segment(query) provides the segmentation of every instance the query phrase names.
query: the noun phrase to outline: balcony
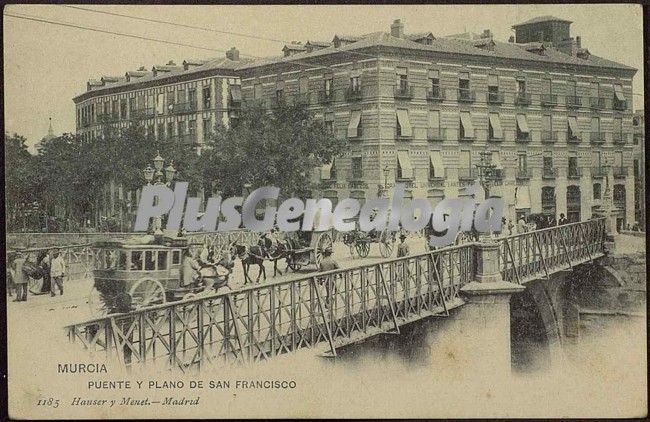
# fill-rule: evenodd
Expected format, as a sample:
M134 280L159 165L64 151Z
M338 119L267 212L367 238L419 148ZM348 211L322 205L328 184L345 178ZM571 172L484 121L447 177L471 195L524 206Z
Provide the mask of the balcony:
M521 92L516 94L514 104L520 106L529 106L531 103L531 96L529 93Z
M557 169L555 168L543 168L542 175L542 179L548 179L546 180L555 179L557 176Z
M579 135L568 132L567 135L567 143L570 144L577 144L581 143L581 138Z
M600 110L605 108L605 98L599 97L589 97L589 104L590 108L596 110Z
M183 114L192 113L197 111L197 104L194 102L187 102L183 103L177 103L173 104L172 111L173 114Z
M467 103L472 103L476 101L475 91L467 89L458 89L458 102Z
M530 142L532 137L530 133L531 132L526 133L517 131L516 136L516 142L521 143L528 143Z
M613 143L617 145L622 145L626 144L626 137L624 134L620 133L614 133L613 136Z
M616 178L625 178L627 175L627 168L622 166L616 166L618 167L613 167L613 171L615 179Z
M443 141L447 139L446 133L446 129L444 128L428 128L427 131L427 140L431 142L432 141L434 142L439 141Z
M427 90L427 100L432 102L436 102L443 101L445 98L445 91L439 87L433 87Z
M394 99L411 100L413 97L413 87L408 84L402 84L394 86Z
M531 178L531 171L527 168L523 169L517 169L516 174L516 179L521 180L526 180Z
M130 117L131 120L137 120L141 119L152 118L155 116L155 112L154 108L138 108L140 109L135 109L131 110Z
M461 142L472 142L477 138L474 136L469 136L461 132L460 134L459 132L459 139L457 139Z
M607 174L606 168L601 166L591 167L591 174L593 178L602 178L606 176Z
M328 104L333 102L334 100L334 91L330 91L322 90L318 92L318 99L320 104Z
M558 104L557 99L557 95L553 94L543 94L541 97L541 105L547 107L553 107L557 105Z
M601 145L605 143L605 133L601 132L589 132L590 143L593 145Z
M499 143L504 141L504 138L503 133L500 137L496 137L493 133L488 133L488 137L487 141L490 142Z
M566 107L569 108L578 108L582 106L581 98L577 96L567 96L566 99Z
M568 180L569 179L578 179L581 177L582 173L581 168L569 167L567 175Z
M398 141L408 141L412 139L413 138L412 134L411 136L406 136L402 134L400 129L398 128L396 128L395 135L395 139Z
M350 102L351 101L359 101L363 99L361 88L359 87L351 87L351 86L346 89L345 96L346 100Z
M627 101L625 100L619 100L615 98L614 97L613 104L613 109L619 111L623 111L627 110Z
M458 171L458 179L461 180L467 181L468 180L474 180L477 178L478 174L478 169L474 168L459 168Z
M551 144L556 142L558 138L558 132L554 131L542 131L541 134L541 141L542 143Z
M308 106L310 105L310 93L300 93L294 95L293 100L294 104L296 104Z
M103 124L114 123L119 121L119 117L118 115L108 114L101 114L97 115L97 121L99 124Z
M499 105L503 104L504 102L504 95L503 93L495 92L488 92L487 96L487 100L488 104Z

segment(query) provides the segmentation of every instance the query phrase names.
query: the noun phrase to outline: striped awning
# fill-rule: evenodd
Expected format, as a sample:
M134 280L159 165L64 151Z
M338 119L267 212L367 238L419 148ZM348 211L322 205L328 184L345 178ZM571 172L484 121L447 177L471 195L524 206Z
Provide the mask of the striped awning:
M493 134L495 138L499 139L503 137L503 132L499 116L497 113L490 113L489 116L489 120L491 127L492 125Z
M621 85L615 84L617 85L614 85L615 96L617 100L621 101L625 101L625 97L623 93L623 90Z
M470 138L474 136L474 130L472 121L471 116L469 112L461 112L460 115L461 121L464 131L466 137L470 137Z
M530 195L529 186L520 186L516 188L515 195L516 200L515 205L515 209L531 209Z
M409 156L408 151L398 151L397 154L398 160L398 164L401 170L401 174L402 178L407 179L413 179L413 169L410 160Z
M429 156L430 154L430 163L434 170L435 177L444 177L444 166L442 158L440 151L430 151Z
M517 117L517 123L519 130L523 133L529 133L529 128L527 122L526 116L522 114L519 114L515 117Z
M350 121L348 127L348 137L356 137L357 135L357 131L361 116L361 111L359 110L352 110L351 113Z
M407 137L412 136L412 129L408 115L408 111L405 109L397 109L397 120L400 126L401 130L401 135Z

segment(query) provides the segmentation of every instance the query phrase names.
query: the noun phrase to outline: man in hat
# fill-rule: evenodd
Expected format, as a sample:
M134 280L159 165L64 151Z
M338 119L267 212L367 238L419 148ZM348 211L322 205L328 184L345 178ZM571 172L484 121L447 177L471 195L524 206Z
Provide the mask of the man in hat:
M397 257L404 257L410 255L410 250L409 246L405 241L405 240L407 236L403 233L401 234L400 235L400 243L398 246L397 253Z
M560 216L560 218L558 222L558 225L563 225L568 224L568 221L565 216L564 213L561 213Z
M16 286L16 297L15 302L23 301L27 301L28 276L24 272L25 257L22 252L18 251L16 254L16 258L14 259L13 264L14 282Z
M340 267L336 261L332 257L332 248L327 248L322 251L323 257L321 261L320 270L323 271L329 271L339 269Z

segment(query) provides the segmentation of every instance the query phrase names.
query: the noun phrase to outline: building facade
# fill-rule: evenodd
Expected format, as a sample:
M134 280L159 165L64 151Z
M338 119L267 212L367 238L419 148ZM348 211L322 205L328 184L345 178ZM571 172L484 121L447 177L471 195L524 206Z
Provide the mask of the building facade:
M389 30L360 36L336 35L331 42L293 43L285 47L277 58L237 63L224 69L212 69L204 78L200 65L193 71L177 69L170 72L168 81L159 86L155 67L151 75L137 76L135 82L126 80L98 89L89 81L89 91L76 98L79 133L96 133L99 115L128 122L132 103L135 110L149 110L146 123L157 136L169 136L165 125L173 121L173 134L179 134L181 121L199 121L207 116L225 121L242 107L274 108L279 102L299 102L308 106L337 137L347 140L346 152L334 162L315 171L316 197L327 197L335 203L349 196L363 201L389 194L396 181L407 184L407 197L428 197L433 206L445 196L456 197L480 175L477 165L482 160L497 167L489 194L505 198L509 220L530 214L566 215L573 220L587 220L601 204L604 190L610 188L621 225L635 221L634 137L631 105L633 68L593 55L581 45L580 37L570 37L570 21L545 16L514 26L516 35L508 42L496 42L488 29L480 35L437 37L430 33L407 34L398 19ZM202 105L204 82L215 89L209 93L217 101L207 115L201 107L189 114L178 115L167 106L170 96L176 105L189 101L178 90L195 88L196 103ZM200 125L193 124L198 138Z
M635 220L641 229L645 231L646 223L645 202L646 204L645 175L645 123L644 109L634 111L633 120L633 161L635 184L635 195L634 199L635 205Z

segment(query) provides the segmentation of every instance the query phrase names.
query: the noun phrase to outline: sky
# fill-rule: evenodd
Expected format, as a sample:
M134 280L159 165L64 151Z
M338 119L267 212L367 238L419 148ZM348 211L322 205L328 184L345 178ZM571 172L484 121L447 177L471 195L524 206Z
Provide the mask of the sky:
M573 21L571 36L582 36L582 45L592 53L639 69L634 79L634 109L643 108L643 43L642 10L640 5L423 5L391 6L343 5L321 6L181 6L177 5L155 6L104 6L89 4L85 8L203 27L281 41L272 41L146 22L69 8L62 5L9 5L4 7L4 67L5 131L24 135L31 147L46 134L50 116L55 134L75 131L74 96L85 91L87 80L105 75L123 76L126 71L174 61L179 65L184 59L221 57L228 48L236 46L241 54L260 57L281 55L281 50L285 43L295 40L304 42L308 40L331 41L335 34L359 35L377 31L389 32L393 19L402 19L406 33L431 31L436 37L468 31L478 33L490 28L496 40L506 41L513 33L511 26L537 16L550 15ZM212 51L171 45L8 17L11 13L203 47L221 51Z

